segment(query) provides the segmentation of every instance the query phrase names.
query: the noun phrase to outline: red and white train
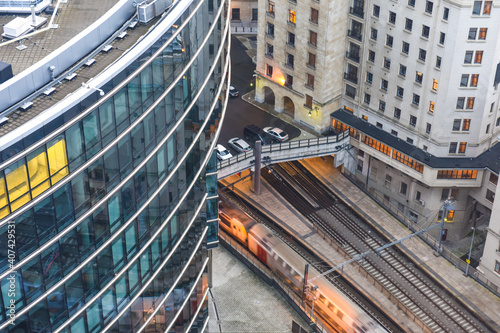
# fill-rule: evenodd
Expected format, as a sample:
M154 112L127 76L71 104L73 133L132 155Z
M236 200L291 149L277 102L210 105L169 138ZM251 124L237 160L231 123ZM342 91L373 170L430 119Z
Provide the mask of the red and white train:
M302 295L304 272L306 261L287 245L273 235L271 231L261 224L257 223L249 216L221 197L219 208L220 227L248 248L258 259L290 285L300 297ZM324 276L314 280L315 291L314 312L339 332L356 333L381 333L387 331L371 318L357 305L336 289ZM313 278L320 273L313 268L309 268L309 278ZM308 291L307 302L312 303L312 293Z

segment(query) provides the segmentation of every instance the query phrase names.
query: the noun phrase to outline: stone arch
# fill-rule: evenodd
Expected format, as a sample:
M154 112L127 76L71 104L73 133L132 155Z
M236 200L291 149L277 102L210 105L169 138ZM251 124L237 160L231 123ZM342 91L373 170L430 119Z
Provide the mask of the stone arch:
M268 104L268 105L273 107L274 110L275 102L275 95L273 91L270 87L266 86L263 87L264 97L264 103Z
M294 103L288 96L284 96L283 99L283 110L285 114L290 116L294 119L295 107Z

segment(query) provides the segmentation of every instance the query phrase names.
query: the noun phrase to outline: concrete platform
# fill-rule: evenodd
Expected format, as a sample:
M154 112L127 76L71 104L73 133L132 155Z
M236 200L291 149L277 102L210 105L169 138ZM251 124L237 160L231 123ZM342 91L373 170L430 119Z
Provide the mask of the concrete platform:
M459 297L500 332L500 299L472 279L464 276L463 272L441 257L433 256L433 249L416 237L404 242L403 246L420 265L444 284L446 288ZM395 239L399 239L411 234L403 225L333 167L333 159L328 157L324 159L316 158L302 161L305 166L357 211L368 219L378 228ZM259 207L271 217L277 220L285 221L290 230L307 243L315 248L335 264L339 264L348 260L338 253L312 229L311 224L266 183L262 183L260 196L256 196L251 190L251 181L248 179L235 185L235 191ZM366 292L377 302L395 316L408 332L420 332L419 328L411 321L376 289L363 278L359 274L355 266L349 265L344 270L344 274ZM232 176L223 181L226 185L238 180L239 176ZM245 171L242 176L247 175L249 171Z
M291 332L293 319L302 327L307 328L306 324L300 317L276 291L270 287L221 246L212 250L213 284L212 293L213 297L209 297L209 311L210 319L208 329L209 333L248 332Z

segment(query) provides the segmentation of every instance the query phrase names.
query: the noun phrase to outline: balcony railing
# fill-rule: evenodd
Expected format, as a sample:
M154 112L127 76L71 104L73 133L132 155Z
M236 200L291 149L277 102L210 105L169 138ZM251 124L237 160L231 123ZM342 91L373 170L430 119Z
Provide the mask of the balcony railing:
M360 33L352 31L350 28L348 31L348 36L357 40L360 41L362 40L362 35Z
M353 75L352 73L344 73L344 79L345 79L353 83L358 84L358 80L357 75Z
M363 19L364 19L364 13L363 9L362 9L358 7L350 7L350 14L354 15Z
M346 51L346 56L347 58L356 62L359 63L360 59L360 58L359 54L354 53L352 52Z

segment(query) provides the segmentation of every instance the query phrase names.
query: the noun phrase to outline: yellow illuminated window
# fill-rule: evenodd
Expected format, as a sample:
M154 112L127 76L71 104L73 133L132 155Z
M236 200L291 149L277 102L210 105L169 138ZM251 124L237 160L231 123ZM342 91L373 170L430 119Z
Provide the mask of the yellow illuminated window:
M434 79L433 80L433 84L432 89L435 91L437 91L438 87L438 80Z
M44 181L48 179L49 175L47 162L45 150L44 149L41 153L37 154L36 153L28 157L28 162L27 162L30 182L31 189L35 187Z
M63 169L51 178L52 180L52 184L55 184L67 175L69 174L68 169L67 167Z
M473 87L477 87L479 74L473 74L471 75L471 79L470 86Z
M291 10L289 12L289 21L294 24L296 23L296 12Z
M47 153L48 157L50 173L51 176L61 169L67 165L67 158L65 144L64 140L61 140L56 143L47 149Z
M474 63L479 64L482 62L483 52L484 51L476 51L475 56Z
M479 40L484 40L486 39L487 31L488 28L480 28L479 36Z
M5 171L6 175L6 179L9 196L9 201L13 201L20 197L24 194L29 190L28 183L28 178L27 174L26 165L18 162L11 166L15 168L13 170Z
M466 108L469 109L473 109L474 105L474 102L475 98L473 97L468 97L467 100Z
M30 194L28 193L26 194L17 200L15 202L11 203L11 207L12 211L14 211L21 207L25 204L30 201Z
M5 186L5 180L2 178L0 178L0 207L4 207L8 203L7 194Z
M458 153L465 153L467 144L466 142L460 142L459 146Z
M429 110L430 112L434 112L435 106L435 102L431 101L430 100Z
M32 197L34 198L45 191L46 190L50 187L50 183L48 179L47 181L46 181L38 186L34 189L32 189Z

